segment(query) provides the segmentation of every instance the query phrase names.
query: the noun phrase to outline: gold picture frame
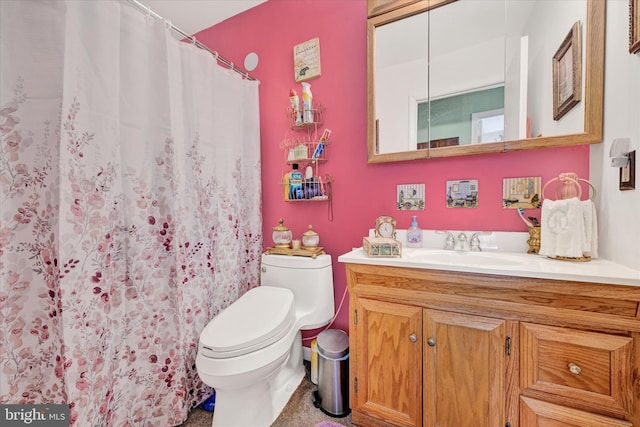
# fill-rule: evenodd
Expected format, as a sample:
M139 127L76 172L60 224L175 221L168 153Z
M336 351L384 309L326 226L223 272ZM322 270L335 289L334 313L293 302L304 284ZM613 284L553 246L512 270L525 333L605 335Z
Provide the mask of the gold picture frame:
M581 73L582 59L581 36L581 26L579 20L572 27L553 57L553 119L557 121L581 101L582 77Z
M629 52L632 54L640 52L640 0L629 0Z

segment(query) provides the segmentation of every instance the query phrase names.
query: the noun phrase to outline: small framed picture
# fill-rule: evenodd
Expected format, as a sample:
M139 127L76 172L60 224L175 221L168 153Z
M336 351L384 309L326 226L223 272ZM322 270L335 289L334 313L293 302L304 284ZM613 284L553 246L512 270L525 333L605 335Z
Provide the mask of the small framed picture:
M446 182L446 204L447 208L478 208L478 180L455 180Z
M320 43L319 38L315 38L294 46L293 50L295 82L300 82L312 79L321 76L320 51Z
M403 184L397 186L397 210L424 210L425 202L425 184Z
M520 208L526 209L541 208L541 177L516 177L512 178L503 178L503 208L515 209Z
M640 52L640 0L629 0L629 51L631 54Z
M581 43L581 29L580 20L573 25L571 30L567 35L553 57L553 119L557 121L581 101L582 80L581 71L582 52Z

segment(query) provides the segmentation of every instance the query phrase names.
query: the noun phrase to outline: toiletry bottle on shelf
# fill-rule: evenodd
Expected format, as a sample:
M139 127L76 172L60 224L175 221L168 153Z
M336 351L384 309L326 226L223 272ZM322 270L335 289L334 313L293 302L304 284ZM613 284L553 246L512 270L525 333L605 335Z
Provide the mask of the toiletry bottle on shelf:
M312 199L315 195L313 189L313 170L311 165L308 165L305 170L304 179L304 199Z
M303 90L302 88L303 111L303 123L313 123L314 119L313 102L312 103L313 96L311 90L311 86L308 82L303 82L302 84Z
M303 178L302 173L298 169L298 164L292 164L292 170L289 175L289 190L290 188L289 199L291 200L304 199L303 184L302 186Z
M411 225L407 231L407 237L408 247L422 247L422 231L419 227L417 221L417 217L412 215L412 221Z
M302 123L302 115L300 109L299 98L296 91L294 89L290 89L290 95L289 93L291 103L292 113L294 115L295 119L295 124L297 125L301 125Z

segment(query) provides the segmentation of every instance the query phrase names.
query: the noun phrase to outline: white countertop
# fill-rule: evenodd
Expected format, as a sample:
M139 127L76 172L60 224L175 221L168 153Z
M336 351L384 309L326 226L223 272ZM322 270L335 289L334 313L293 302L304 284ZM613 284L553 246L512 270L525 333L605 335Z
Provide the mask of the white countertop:
M587 262L574 262L557 260L534 254L507 252L464 252L446 251L438 249L422 248L417 249L402 247L402 258L388 258L368 257L362 248L355 249L338 257L338 262L347 263L402 267L512 276L600 283L640 286L640 270L632 269L613 262L601 259L593 259Z

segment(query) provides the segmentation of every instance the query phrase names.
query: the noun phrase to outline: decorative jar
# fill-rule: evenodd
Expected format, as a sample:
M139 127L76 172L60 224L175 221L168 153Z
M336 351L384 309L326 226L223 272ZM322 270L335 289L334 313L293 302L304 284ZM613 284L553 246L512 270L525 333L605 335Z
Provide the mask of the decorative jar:
M273 228L272 238L275 245L275 247L282 248L289 248L290 244L292 240L292 232L285 226L281 217L277 226Z
M308 229L302 236L302 243L304 247L310 249L314 249L318 246L319 242L319 235L315 232L313 231L312 226L313 225L308 225Z

